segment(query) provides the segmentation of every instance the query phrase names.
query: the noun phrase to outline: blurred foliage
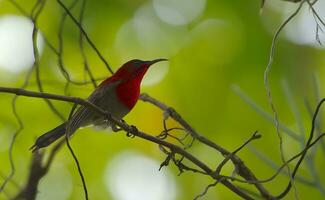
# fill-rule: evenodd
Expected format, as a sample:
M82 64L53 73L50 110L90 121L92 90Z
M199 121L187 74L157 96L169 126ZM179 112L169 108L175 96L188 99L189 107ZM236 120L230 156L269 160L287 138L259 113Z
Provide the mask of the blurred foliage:
M157 15L154 5L158 0L151 1L147 0L93 0L87 2L84 19L84 26L91 38L110 64L115 69L131 58L148 59L165 57L170 60L162 80L152 85L144 85L141 90L148 93L179 111L198 131L225 148L233 151L257 129L264 137L251 145L252 149L264 155L277 165L281 163L275 126L248 105L232 88L233 84L239 86L243 92L266 112L271 113L267 100L263 80L263 74L267 63L272 37L275 29L287 15L286 9L294 7L293 3L282 3L267 1L261 16L259 12L261 2L257 0L248 2L221 0L207 0L203 11L186 24L180 25L168 24ZM301 135L307 135L310 127L310 114L307 110L304 103L307 99L313 109L316 104L314 82L318 81L320 97L324 94L322 87L325 59L324 47L296 43L290 39L288 34L282 33L276 49L275 61L270 74L271 87L281 123L298 133L302 125L305 131ZM105 134L109 131L86 128L78 131L71 141L85 174L91 199L114 199L105 183L104 173L111 160L124 151L134 151L149 157L157 162L157 174L160 162L165 158L156 145L137 138L131 139L122 134ZM48 108L43 100L20 97L17 104L17 109L23 120L25 128L18 137L14 150L14 159L17 170L13 180L22 186L27 176L31 153L28 149L36 137L57 125L60 121ZM75 165L67 148L63 148L59 153L48 175L42 182L41 196L47 193L54 195L45 199L82 199L83 195L80 181ZM11 109L11 95L1 94L0 133L0 173L7 174L10 170L8 159L8 146L17 124ZM64 38L64 62L73 80L84 80L83 65L78 43L79 31L69 18L65 23ZM45 92L64 94L65 81L59 70L55 54L44 44L41 59L41 75ZM135 108L124 120L137 126L140 130L157 135L162 131L162 114L159 109L139 101ZM170 171L176 183L176 199L191 199L202 191L213 180L196 174L186 173L178 176L177 168L169 166L162 171ZM38 25L42 34L57 47L59 22L63 12L55 1L48 1L40 17ZM270 165L258 158L254 152L245 149L238 154L259 178L267 178L275 171ZM106 77L110 74L89 45L85 43L86 52L89 64L96 78ZM0 86L20 87L27 72L11 73L0 69ZM190 151L212 166L221 161L221 156L201 146L195 144ZM323 199L324 195L317 188L296 182L298 193L301 199L308 199L312 193L313 199ZM218 186L209 191L203 199L237 199L238 197L222 186ZM284 138L286 157L291 156L298 152L301 144L285 134ZM287 177L282 175L266 185L272 193L277 194L287 185ZM85 97L92 91L92 85L82 86L71 85L69 89L70 95ZM0 16L22 14L8 1L0 1ZM314 159L316 170L320 171L325 165L324 154L317 145ZM53 102L67 118L71 105L60 102ZM35 2L30 0L16 0L22 7L29 11ZM313 177L305 164L298 173L309 180ZM298 124L291 108L294 102L297 106L298 114L302 119ZM13 184L8 184L7 193L13 195L17 190ZM28 89L37 90L35 81L33 77ZM71 11L78 17L80 4ZM158 70L148 75L153 78L160 75ZM224 172L231 173L233 167L227 165ZM319 173L320 181L325 179L324 173ZM293 199L293 192L285 199ZM284 79L287 84L287 91L283 85ZM292 96L288 101L288 89ZM169 126L175 126L174 122L169 122ZM68 6L72 1L64 1ZM67 196L60 196L65 191ZM0 194L0 199L6 197Z

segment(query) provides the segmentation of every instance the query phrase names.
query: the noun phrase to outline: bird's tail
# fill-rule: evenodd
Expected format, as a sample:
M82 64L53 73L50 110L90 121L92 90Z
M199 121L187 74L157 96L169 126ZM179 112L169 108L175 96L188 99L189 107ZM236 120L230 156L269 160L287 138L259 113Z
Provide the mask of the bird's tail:
M60 138L65 135L66 129L66 123L64 123L60 125L44 134L37 138L37 139L34 145L29 149L33 151L33 152L41 148L46 147Z

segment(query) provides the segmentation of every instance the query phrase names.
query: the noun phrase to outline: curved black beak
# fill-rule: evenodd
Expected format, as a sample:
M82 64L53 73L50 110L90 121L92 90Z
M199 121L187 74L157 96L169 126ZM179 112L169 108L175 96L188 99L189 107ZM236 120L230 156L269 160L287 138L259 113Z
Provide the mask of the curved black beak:
M168 61L168 59L162 58L158 58L160 59L156 59L151 61L147 61L149 65L150 66L158 62L164 61Z

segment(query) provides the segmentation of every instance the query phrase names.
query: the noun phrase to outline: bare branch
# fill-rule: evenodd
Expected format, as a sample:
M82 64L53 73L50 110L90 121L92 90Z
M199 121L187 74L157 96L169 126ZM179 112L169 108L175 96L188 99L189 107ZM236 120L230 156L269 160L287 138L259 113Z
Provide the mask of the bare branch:
M85 195L85 199L88 200L88 192L85 179L78 159L71 146L69 142L70 134L71 121L71 117L72 117L75 110L78 104L76 102L70 112L69 116L68 123L65 135L65 140L69 150L71 154L72 155L75 162L76 163L79 174L82 181L84 191Z
M295 176L299 168L299 167L304 159L307 153L308 149L308 148L312 142L316 125L316 122L319 111L322 105L325 101L325 99L322 99L318 104L315 111L313 116L312 121L311 129L309 137L307 141L306 146L302 153L300 158L297 163L294 169L292 174L291 175L291 176L293 180ZM290 190L292 186L292 182L289 182L286 188L278 197L280 199L286 196L286 195Z
M108 63L99 51L90 38L82 26L78 21L72 14L67 7L63 4L61 0L57 0L57 2L65 11L76 25L80 30L85 37L87 41L91 46L94 50L98 56L105 65L106 67L111 73L112 74L114 73L112 69L111 68Z
M262 179L257 181L260 183L266 183L271 181L276 178L279 173L289 164L293 161L297 159L298 158L302 158L300 157L304 154L311 148L316 144L318 143L320 139L322 139L325 135L325 133L323 133L320 135L304 149L300 152L286 161L286 163L282 164L278 169L275 174L270 177L266 179ZM232 177L227 177L230 179L243 183L248 183L253 184L257 182L252 181L248 181ZM300 167L300 164L298 162L295 167L295 168ZM227 176L223 176L221 177L225 177Z
M79 43L79 45L80 49L84 64L84 70L88 75L92 83L95 88L97 87L96 79L95 79L93 74L88 64L87 58L84 47L83 40L84 39L83 34L80 28ZM84 12L85 12L86 4L87 0L83 0L82 2L81 9L79 17L79 22L82 27Z
M0 92L32 97L41 98L45 98L49 99L75 103L84 106L97 112L102 115L106 116L107 120L121 128L126 132L136 136L163 146L178 154L182 155L185 158L200 168L205 172L210 175L210 177L217 180L221 178L215 174L212 169L202 162L197 158L180 147L171 143L137 130L134 126L130 126L123 121L118 120L114 118L108 113L97 106L87 101L80 98L44 93L34 92L22 89L16 88L12 88L0 87ZM227 180L223 179L219 181L229 189L241 197L249 200L253 198L243 192Z
M40 8L36 11L35 12L33 19L32 17L33 25L32 38L33 46L34 62L34 66L36 73L36 80L39 91L42 92L44 91L43 88L40 77L40 71L39 56L39 52L37 46L38 29L37 26L37 20L41 12L45 5L46 0L38 0L39 3L40 1ZM65 120L64 116L60 113L48 99L44 99L48 106L52 111L55 115L57 115L62 121L66 121Z
M281 154L282 163L285 163L286 161L284 154L283 144L283 140L282 135L280 131L278 115L276 108L273 102L270 85L269 84L269 73L271 69L273 62L275 51L275 49L276 43L281 32L288 23L298 14L302 7L302 6L306 0L302 0L295 12L290 15L279 27L273 37L272 42L268 63L264 73L264 83L267 94L268 100L273 113L275 126L276 128L276 132L279 140L280 156ZM289 166L286 166L288 174L292 174ZM290 175L290 186L291 185L294 185L293 180ZM297 194L295 193L296 194L296 198L297 198Z
M203 192L195 197L194 200L197 200L205 195L206 195L206 194L210 188L214 187L221 181L216 181L213 183L208 185Z
M9 155L10 169L11 169L10 173L3 183L2 184L0 188L0 193L3 191L9 181L11 180L15 173L15 167L13 159L13 150L16 139L24 127L23 123L17 112L16 108L16 104L18 96L16 95L15 95L12 100L12 111L17 121L19 126L15 133L13 135L9 148ZM36 20L43 7L42 3L43 2L38 0L34 5L31 12L30 17L30 18L33 22L33 16L35 16ZM35 64L28 72L26 76L25 80L21 88L26 88L29 83L29 80L35 67ZM14 0L9 1L15 6L22 12L27 14L28 15ZM37 9L38 8L39 8L38 12L34 15L34 13Z
M256 130L251 137L244 143L234 151L226 156L224 160L219 164L215 171L215 173L220 174L221 171L224 165L238 152L251 142L251 141L261 138L261 136Z
M142 95L141 93L140 99L145 102L148 102L164 111L164 112L168 111L171 117L181 125L187 130L188 130L195 139L219 152L224 156L230 155L231 153L222 147L216 144L210 140L201 135L188 123L183 119L179 113L178 113L172 108L152 97L147 94L143 93ZM231 157L231 160L238 170L238 174L249 182L254 182L255 186L264 198L268 199L272 199L273 198L271 194L266 190L262 184L260 184L255 176L252 172L244 163L240 158L235 155L235 156Z
M40 179L37 177L42 177L47 173L47 169L42 167L41 163L43 159L44 154L43 153L38 151L33 154L32 159L30 166L30 171L28 179L28 183L26 185L17 195L14 199L15 200L24 199L28 200L32 200L36 199L37 191L38 193L37 187L39 184Z
M260 106L255 102L245 93L244 93L238 85L233 85L231 88L243 101L253 109L262 117L273 124L275 124L274 121L273 116L267 112ZM300 141L301 140L301 136L300 136L294 131L284 124L280 122L279 123L279 127L283 132L296 141Z

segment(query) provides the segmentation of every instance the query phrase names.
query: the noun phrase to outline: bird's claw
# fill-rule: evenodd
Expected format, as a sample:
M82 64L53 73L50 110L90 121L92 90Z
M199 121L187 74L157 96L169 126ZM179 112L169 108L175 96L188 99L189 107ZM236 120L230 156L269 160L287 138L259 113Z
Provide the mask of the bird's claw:
M107 111L106 116L107 120L113 119L112 118L112 117L111 113L108 113Z
M111 126L111 127L114 132L118 132L122 130L122 128L120 128L114 125Z
M129 132L127 132L126 135L127 137L134 138L135 136L135 135Z
M172 115L176 112L175 109L172 107L168 107L166 111L170 117Z
M131 130L126 133L126 136L132 138L136 137L135 136L134 132L135 133L136 132L137 134L138 130L134 125L132 125L130 126Z
M174 108L170 107L168 107L163 113L163 119L166 120L170 117L174 115L176 111L175 110Z

